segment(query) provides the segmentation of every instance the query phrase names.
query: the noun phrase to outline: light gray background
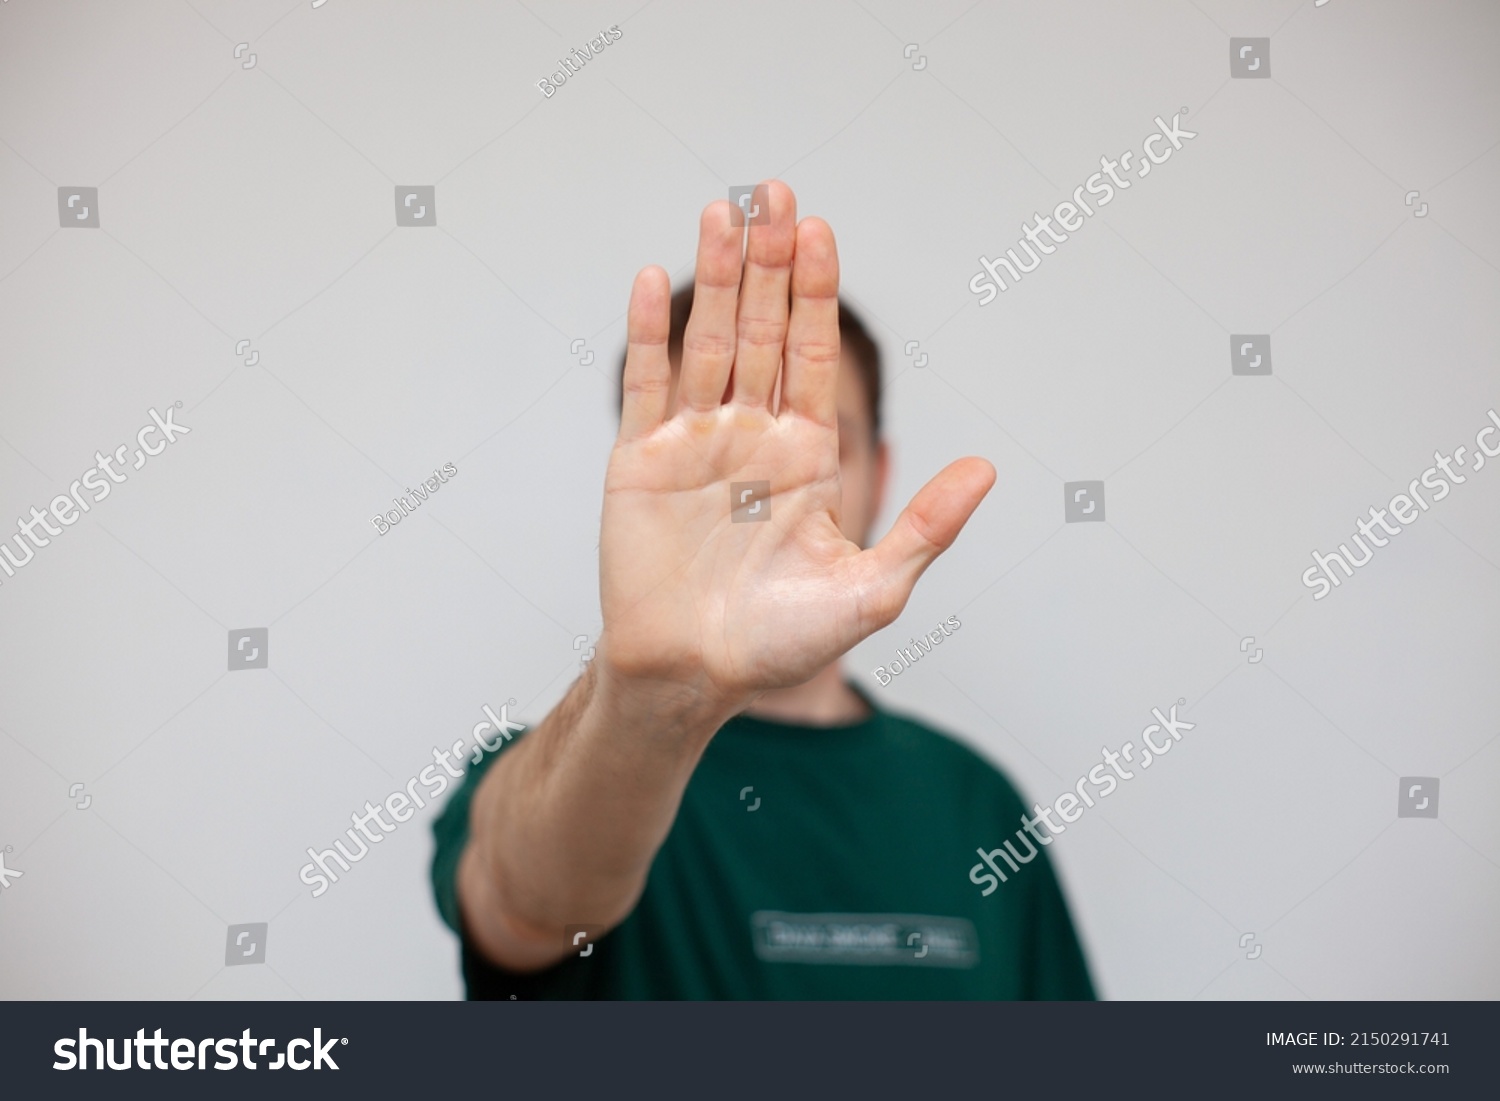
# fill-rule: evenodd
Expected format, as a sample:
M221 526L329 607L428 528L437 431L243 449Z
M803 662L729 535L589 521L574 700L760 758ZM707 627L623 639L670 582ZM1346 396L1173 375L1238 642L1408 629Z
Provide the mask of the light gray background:
M690 272L699 209L734 186L778 175L837 231L846 288L886 350L898 504L952 457L986 455L1000 481L954 549L926 575L902 618L850 656L863 684L899 644L957 613L963 629L879 695L978 746L1045 803L1180 697L1197 729L1052 845L1103 994L1126 998L1493 998L1500 994L1500 466L1475 474L1330 597L1315 603L1299 574L1427 466L1472 438L1500 397L1500 11L1494 3L1252 0L1109 2L408 3L209 0L115 3L8 0L0 19L0 526L53 496L172 401L191 430L0 586L0 849L22 876L0 891L0 995L15 998L428 998L460 995L455 942L437 920L426 881L432 809L418 813L318 900L296 878L308 845L327 847L366 799L379 800L508 697L534 723L578 670L574 636L597 633L597 519L628 286L643 264ZM1097 215L1018 286L982 309L966 288L978 258L1015 243L1020 227L1183 107L1196 138ZM459 472L417 515L380 537L369 520L406 486L449 460ZM535 83L610 23L625 33L548 100ZM1062 483L1103 479L1108 523L1063 525ZM1273 376L1231 377L1229 333L1271 333ZM435 184L438 229L395 228L394 187ZM1271 80L1229 79L1229 38L1271 36ZM1397 819L1397 778L1441 777L1441 817ZM269 627L269 668L226 673L227 631ZM100 229L59 231L57 188L98 187ZM227 926L268 921L265 964L224 967Z

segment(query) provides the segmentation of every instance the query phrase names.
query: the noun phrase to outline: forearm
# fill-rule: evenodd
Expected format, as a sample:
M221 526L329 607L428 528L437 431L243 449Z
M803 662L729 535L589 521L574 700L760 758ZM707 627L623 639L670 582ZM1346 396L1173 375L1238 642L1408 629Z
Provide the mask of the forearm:
M607 662L596 659L549 715L488 771L475 792L470 811L470 839L459 866L458 891L467 926L476 943L494 962L521 971L553 964L568 952L562 927L574 923L612 927L627 916L641 894L652 859L668 834L692 771L713 734L744 702L712 698L676 685L648 684L611 675Z

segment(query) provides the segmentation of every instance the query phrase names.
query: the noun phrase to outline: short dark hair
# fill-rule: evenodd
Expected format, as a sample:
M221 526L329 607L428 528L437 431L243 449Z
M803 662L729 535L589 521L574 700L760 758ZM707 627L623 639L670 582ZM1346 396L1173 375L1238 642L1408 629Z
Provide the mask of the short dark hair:
M841 348L848 352L859 373L865 391L872 429L872 440L881 439L882 367L879 348L862 319L844 298L840 296L838 314ZM670 355L681 351L694 296L693 284L689 283L673 293L670 303L670 327L668 350ZM618 411L623 401L623 375L626 358L622 355L617 379L616 406Z

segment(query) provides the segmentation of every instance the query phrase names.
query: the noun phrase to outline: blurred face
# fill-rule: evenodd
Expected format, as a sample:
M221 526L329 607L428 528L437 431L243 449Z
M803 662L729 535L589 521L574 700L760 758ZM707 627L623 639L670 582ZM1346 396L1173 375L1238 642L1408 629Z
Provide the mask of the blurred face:
M838 419L842 498L840 527L845 537L862 547L867 546L873 524L883 504L889 465L888 448L883 440L877 443L874 438L864 379L846 351L842 359L836 394Z
M843 536L862 547L867 546L873 524L882 506L889 469L888 449L884 441L875 442L863 379L850 354L844 352L836 392L842 498L839 522ZM667 408L675 408L676 386L680 364L680 351L674 349L671 356L673 379Z

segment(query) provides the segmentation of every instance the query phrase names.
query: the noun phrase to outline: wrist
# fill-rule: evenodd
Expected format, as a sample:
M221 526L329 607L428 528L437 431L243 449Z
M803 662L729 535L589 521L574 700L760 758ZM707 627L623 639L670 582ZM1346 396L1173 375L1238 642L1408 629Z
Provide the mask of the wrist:
M729 719L749 705L759 694L725 692L704 679L653 677L622 672L609 660L607 640L601 640L595 659L589 663L587 672L590 694L588 707L595 717L615 729L647 730L659 732L663 736L705 741Z

